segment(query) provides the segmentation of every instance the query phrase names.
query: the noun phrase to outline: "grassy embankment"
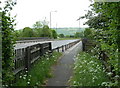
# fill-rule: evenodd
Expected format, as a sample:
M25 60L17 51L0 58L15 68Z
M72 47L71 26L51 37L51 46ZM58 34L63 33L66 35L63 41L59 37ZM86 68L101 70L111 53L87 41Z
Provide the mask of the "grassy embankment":
M74 65L74 74L70 81L71 85L76 86L103 86L107 85L108 82L109 84L109 80L105 72L105 70L102 65L100 61L101 60L98 60L95 56L91 56L90 54L83 52L81 52L81 53L77 55Z
M55 64L56 63L58 59L62 54L58 52L53 52L51 56L47 54L46 53L45 57L42 57L34 64L29 72L26 71L26 74L23 75L21 74L20 78L17 83L14 84L14 86L38 86L45 85L45 80L48 78L52 77L51 70L51 66Z

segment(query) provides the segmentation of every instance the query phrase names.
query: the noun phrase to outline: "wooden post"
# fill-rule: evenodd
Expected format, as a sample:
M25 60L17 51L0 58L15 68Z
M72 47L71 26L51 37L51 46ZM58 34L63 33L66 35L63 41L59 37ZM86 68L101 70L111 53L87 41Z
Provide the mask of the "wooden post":
M83 51L87 50L86 49L86 44L88 40L85 38L83 40L82 38L82 43Z
M65 45L65 50L67 50L67 45Z
M62 44L62 52L64 52L64 46Z
M59 52L59 47L57 47L57 51Z
M53 43L49 42L49 49L52 53L52 44Z
M67 49L69 49L69 44L67 44Z
M26 49L25 47L25 69L26 67L28 71L30 68L30 63L31 65L30 60L31 56L30 55L30 48L29 45Z
M40 44L40 49L41 47L40 51L41 55L40 53L41 57L44 53L44 51L43 44Z

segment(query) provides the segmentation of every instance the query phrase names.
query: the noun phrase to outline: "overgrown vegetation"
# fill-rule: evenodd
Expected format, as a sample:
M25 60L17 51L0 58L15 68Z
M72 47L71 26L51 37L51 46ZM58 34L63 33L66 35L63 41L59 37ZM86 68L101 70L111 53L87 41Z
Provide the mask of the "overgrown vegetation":
M88 24L90 28L85 30L84 34L86 39L92 41L94 44L94 46L86 51L87 54L84 55L92 55L88 57L84 56L83 58L85 58L85 57L92 60L91 57L95 57L95 59L99 59L103 65L105 70L106 74L108 74L109 79L109 83L108 81L103 81L103 84L106 86L120 86L119 79L120 81L120 67L119 63L120 51L120 23L120 17L119 13L120 9L120 2L96 2L91 5L92 10L87 12L89 13L84 16L85 17L80 17L82 18L86 17L84 18L90 19L85 23ZM80 80L76 80L76 83L80 83L78 85L82 83ZM90 66L87 66L89 67L84 69L84 70L89 69ZM80 58L82 56L81 54ZM89 78L90 77L86 78L89 79ZM89 73L84 73L87 74ZM91 80L92 82L92 77ZM99 79L101 79L100 77ZM97 68L96 69L97 71Z
M30 71L28 73L27 70L25 74L21 74L18 81L12 86L40 86L45 85L45 80L48 78L52 77L51 70L51 66L56 63L58 59L62 54L58 52L53 52L52 55L47 54L39 59L32 67Z
M108 82L109 84L109 80L105 73L105 69L103 67L102 62L101 64L100 60L98 60L96 56L91 56L90 54L83 52L81 52L81 53L77 55L74 65L74 74L72 80L71 79L72 83L70 83L74 86L99 86L103 85L101 86L106 86L107 84Z
M15 22L14 18L11 17L10 12L12 9L12 8L16 3L17 2L10 1L6 1L4 7L2 8L1 6L0 11L1 15L2 14L0 18L1 18L0 20L1 22L0 27L2 34L2 84L7 86L9 85L11 80L13 80L13 76L12 69L14 65L13 62L13 53L14 45L13 47L14 43L15 43L13 34L14 30L14 25L15 27L14 20Z

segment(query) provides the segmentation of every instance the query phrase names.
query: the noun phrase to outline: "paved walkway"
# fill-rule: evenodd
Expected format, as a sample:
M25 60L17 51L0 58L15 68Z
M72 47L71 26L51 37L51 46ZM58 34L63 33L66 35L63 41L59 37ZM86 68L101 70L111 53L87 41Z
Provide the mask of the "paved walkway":
M65 50L64 54L58 62L57 65L53 66L53 75L55 76L49 79L48 80L47 86L69 86L68 81L72 75L72 67L74 62L74 58L77 54L79 52L82 50L82 42L81 42L77 43L77 44L66 51Z

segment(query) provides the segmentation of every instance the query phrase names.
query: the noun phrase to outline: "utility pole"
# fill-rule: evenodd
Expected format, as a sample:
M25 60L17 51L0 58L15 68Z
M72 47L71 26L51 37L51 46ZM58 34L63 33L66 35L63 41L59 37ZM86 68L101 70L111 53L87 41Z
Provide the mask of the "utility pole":
M58 12L56 11L50 11L50 29L52 26L52 21L51 16L52 18L52 12Z
M81 18L80 17L76 20L79 21L79 30L80 28L80 20Z

